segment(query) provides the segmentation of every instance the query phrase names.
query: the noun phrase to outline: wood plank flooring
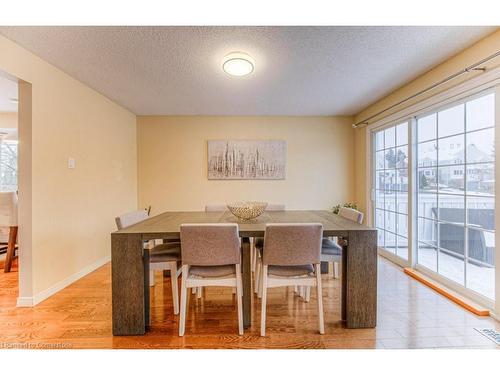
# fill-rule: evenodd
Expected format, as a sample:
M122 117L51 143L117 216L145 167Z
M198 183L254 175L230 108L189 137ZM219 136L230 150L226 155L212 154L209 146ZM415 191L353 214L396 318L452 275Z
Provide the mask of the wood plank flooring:
M385 260L379 258L378 325L376 329L347 329L340 323L340 282L327 275L323 276L326 334L318 335L315 295L311 295L311 301L307 303L295 296L291 288L278 288L270 291L268 308L267 337L259 337L260 302L256 297L252 297L253 320L251 329L245 331L245 336L237 336L237 319L234 298L229 288L208 288L200 301L191 297L186 326L186 335L181 338L177 336L178 317L173 315L170 283L168 277L162 281L161 273L156 273L156 284L151 293L152 315L152 327L145 336L113 337L111 332L111 268L108 264L90 274L33 308L16 308L18 268L9 273L5 274L0 263L0 348L227 348L333 348L337 349L398 348L499 348L495 344L479 334L473 328L491 327L500 330L500 323L490 318L476 317L403 273L400 268Z

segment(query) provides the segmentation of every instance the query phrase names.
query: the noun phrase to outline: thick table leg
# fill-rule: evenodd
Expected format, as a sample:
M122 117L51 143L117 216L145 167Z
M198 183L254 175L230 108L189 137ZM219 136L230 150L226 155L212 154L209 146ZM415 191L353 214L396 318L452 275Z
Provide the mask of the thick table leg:
M377 232L373 230L365 231L349 231L348 238L348 244L346 268L346 314L347 328L372 328L376 326L377 298Z
M346 319L347 314L346 313L347 301L346 297L347 293L347 252L348 251L347 246L342 246L342 259L341 268L342 266L341 275L341 320L345 321Z
M147 271L145 276L145 269L143 261L143 246L142 239L140 234L112 234L111 240L112 246L112 313L113 335L144 335L148 319L147 319L145 298L148 282Z
M150 268L149 255L149 249L143 249L143 262L144 272L143 270L144 278L144 299L145 321L145 325L147 328L150 324L150 313L151 315L150 308L150 271L149 266Z
M251 324L251 300L252 296L251 279L251 272L250 249L250 239L247 237L242 237L242 270L243 292L243 320L244 328L248 328Z

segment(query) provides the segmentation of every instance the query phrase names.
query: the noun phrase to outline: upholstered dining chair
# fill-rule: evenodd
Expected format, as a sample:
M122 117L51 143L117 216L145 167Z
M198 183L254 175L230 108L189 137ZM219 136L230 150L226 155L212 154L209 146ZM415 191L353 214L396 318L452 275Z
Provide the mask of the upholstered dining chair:
M158 244L155 244L155 241L148 241L144 243L144 247L150 250L149 264L150 280L150 286L154 286L155 281L154 276L155 271L159 270L163 271L168 270L170 273L174 314L179 314L178 280L181 270L178 263L181 261L181 251L180 242L170 242ZM149 216L147 210L140 210L128 213L115 218L116 223L118 230L122 229L148 219Z
M242 286L240 243L238 233L238 225L231 223L220 223L216 224L181 224L180 231L182 250L182 275L181 298L181 310L179 328L179 336L183 336L185 332L186 316L189 295L186 289L207 286L223 286L236 288L239 334L243 335Z
M254 287L255 293L258 293L259 273L260 269L257 268L260 267L260 258L263 245L264 239L263 237L257 237L252 239L251 248L251 264L252 270L255 274L255 280ZM277 203L271 203L267 205L265 211L269 212L276 211L285 211L286 208L285 204Z
M0 237L6 237L0 239L0 247L6 248L6 256L4 266L4 272L7 273L11 271L12 263L16 256L15 252L16 248L18 228L18 199L17 192L0 192L0 228L5 228Z
M205 212L225 212L227 209L227 205L225 204L207 204L205 207ZM202 286L197 288L192 288L192 294L196 294L198 299L202 297L203 290ZM234 289L232 294L236 293L235 289Z
M266 326L267 289L274 287L291 286L316 287L320 335L324 333L324 324L321 277L320 256L323 231L322 223L277 223L266 225L265 237L262 258L262 268L260 285L262 289L261 314L261 336L265 336Z
M322 243L321 260L322 262L333 263L334 278L338 279L339 271L339 264L342 260L342 248L337 242L330 238L325 238ZM339 211L338 215L352 221L362 224L363 220L363 213L354 209L343 207L341 207Z
M359 223L357 224L362 224L363 222L364 214L361 212L355 209L345 207L341 207L339 211L339 216L343 217L347 219Z

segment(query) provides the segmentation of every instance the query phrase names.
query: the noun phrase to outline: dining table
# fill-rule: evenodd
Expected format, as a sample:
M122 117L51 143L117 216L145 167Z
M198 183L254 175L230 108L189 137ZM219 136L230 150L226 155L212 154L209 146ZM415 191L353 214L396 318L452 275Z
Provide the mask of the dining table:
M321 223L323 227L323 237L338 237L342 246L341 281L341 320L345 321L345 328L372 328L376 326L377 300L377 232L374 228L354 222L325 210L285 210L283 211L265 211L261 216L249 221L242 221L228 211L211 212L199 211L168 211L149 218L134 225L111 233L112 299L112 327L113 335L143 335L147 332L150 321L149 250L144 245L144 241L180 239L180 225L186 223L237 223L241 243L243 290L243 315L245 328L249 328L252 323L251 309L252 287L250 252L251 238L264 237L267 223Z

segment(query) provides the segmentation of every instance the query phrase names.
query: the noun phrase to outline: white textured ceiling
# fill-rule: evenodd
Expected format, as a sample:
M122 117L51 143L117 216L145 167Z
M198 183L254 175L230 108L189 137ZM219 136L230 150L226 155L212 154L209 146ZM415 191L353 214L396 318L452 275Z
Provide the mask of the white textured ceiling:
M18 87L17 83L2 76L0 76L0 112L17 112L18 104L13 102L9 99L13 98L17 99L18 95Z
M496 27L334 27L0 27L0 33L14 41L137 114L143 115L350 115L358 112L395 89L494 31ZM243 51L254 57L256 64L254 73L246 77L230 77L221 70L222 57L231 51Z

